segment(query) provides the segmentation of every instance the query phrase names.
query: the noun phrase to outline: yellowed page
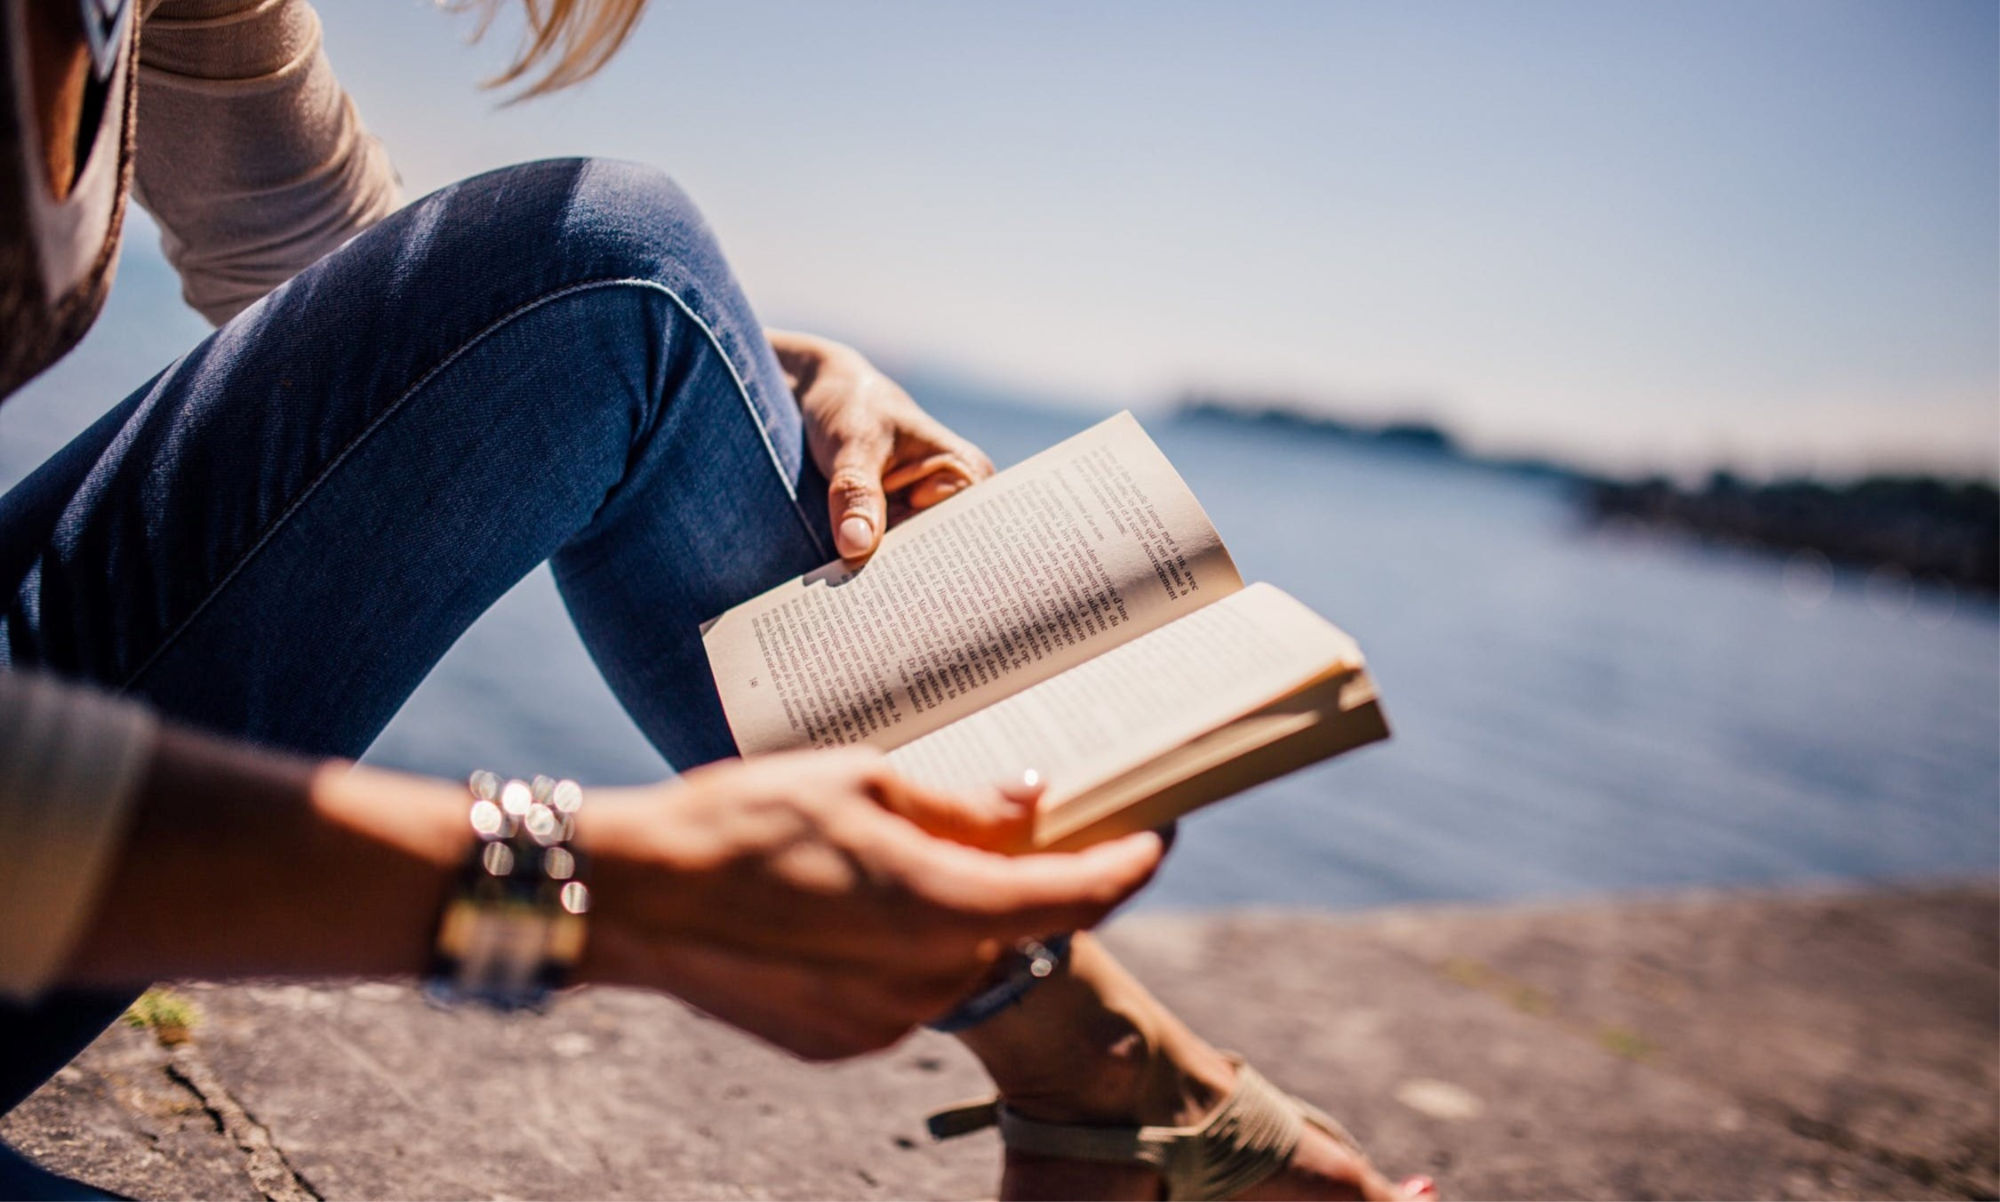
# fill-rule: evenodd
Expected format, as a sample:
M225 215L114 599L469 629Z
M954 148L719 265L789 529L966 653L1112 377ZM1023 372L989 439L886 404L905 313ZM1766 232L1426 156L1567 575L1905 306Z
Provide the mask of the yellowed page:
M890 761L912 779L946 790L977 790L1033 767L1048 779L1044 816L1059 814L1064 805L1227 724L1324 678L1357 672L1364 664L1353 640L1290 596L1267 584L1256 584L891 752Z
M734 608L710 624L703 637L731 731L743 753L864 743L893 749L1242 589L1241 579L1197 500L1135 419L1121 413L890 530L876 554L858 570L834 563Z
M1126 773L1041 812L1026 850L1073 850L1127 833L1161 826L1193 810L1307 765L1390 736L1373 682L1365 669L1342 670L1230 722Z

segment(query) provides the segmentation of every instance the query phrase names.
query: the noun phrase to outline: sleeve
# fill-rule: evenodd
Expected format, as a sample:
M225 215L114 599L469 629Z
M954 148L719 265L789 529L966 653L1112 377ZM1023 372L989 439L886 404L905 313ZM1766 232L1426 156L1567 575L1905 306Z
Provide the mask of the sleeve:
M125 831L131 801L148 766L158 730L154 717L138 706L43 677L0 671L0 829L7 832L8 850L0 860L0 996L28 999L51 984L82 930Z
M398 207L398 181L382 146L366 130L323 53L320 19L305 0L153 0L140 33L135 196L161 224L164 254L182 278L184 299L218 325Z

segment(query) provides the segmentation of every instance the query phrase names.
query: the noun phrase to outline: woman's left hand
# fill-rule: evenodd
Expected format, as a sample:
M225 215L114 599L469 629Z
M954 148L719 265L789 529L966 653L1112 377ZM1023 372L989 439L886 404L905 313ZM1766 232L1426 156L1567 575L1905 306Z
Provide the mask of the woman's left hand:
M829 482L829 511L836 549L846 561L862 560L874 552L885 529L910 513L926 509L993 474L993 465L984 453L925 413L903 390L849 346L811 335L772 330L766 332L803 414L810 454Z

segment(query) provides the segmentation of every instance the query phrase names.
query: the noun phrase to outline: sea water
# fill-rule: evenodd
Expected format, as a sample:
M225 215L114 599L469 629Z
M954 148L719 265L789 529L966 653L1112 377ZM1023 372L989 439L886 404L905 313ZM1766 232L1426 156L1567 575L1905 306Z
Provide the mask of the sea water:
M1145 424L1203 501L1247 579L1273 581L1351 632L1368 655L1396 735L1392 740L1287 777L1185 820L1170 863L1140 904L1199 907L1252 904L1352 907L1416 901L1542 898L1673 888L2000 876L2000 624L1991 600L1870 587L1863 575L1790 571L1782 558L1584 525L1562 483L1334 439L1283 437L1249 423L1145 415ZM559 773L598 783L652 780L668 771L599 682L544 569L513 590L454 647L373 747L371 761L458 777L472 766ZM134 256L103 331L0 415L0 486L7 485L200 332L170 310L170 282L147 256ZM919 398L1005 465L1079 430L1103 414L1039 408L918 379Z
M2000 875L2000 626L1990 599L1871 588L1864 574L1804 572L1782 558L1585 524L1564 480L1514 475L1433 455L1273 432L1255 424L1164 416L1142 419L1208 510L1247 579L1276 583L1355 635L1369 659L1394 730L1393 740L1306 770L1187 819L1168 867L1145 900L1162 905L1296 904L1344 907L1419 900L1496 900L1699 886ZM1093 417L961 401L934 389L930 406L1005 464L1079 429Z

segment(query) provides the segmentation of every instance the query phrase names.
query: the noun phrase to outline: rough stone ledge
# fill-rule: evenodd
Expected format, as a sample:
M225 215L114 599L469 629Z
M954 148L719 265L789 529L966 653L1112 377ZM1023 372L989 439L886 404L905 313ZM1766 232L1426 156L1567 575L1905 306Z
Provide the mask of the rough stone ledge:
M1456 1197L1994 1197L2000 1188L2000 889L1984 884L1925 889L1692 895L1650 900L1489 908L1416 908L1350 916L1261 913L1138 916L1116 922L1107 937L1145 980L1213 1039L1248 1053L1272 1078L1339 1114L1391 1172L1430 1171ZM0 1124L0 1135L49 1168L131 1196L230 1198L866 1198L991 1196L998 1150L990 1133L936 1146L921 1131L926 1111L983 1091L982 1075L952 1040L923 1034L882 1055L826 1069L803 1066L663 997L609 990L579 993L539 1019L432 1010L401 984L183 985L203 1013L191 1042L169 1049L138 1029L115 1028Z

